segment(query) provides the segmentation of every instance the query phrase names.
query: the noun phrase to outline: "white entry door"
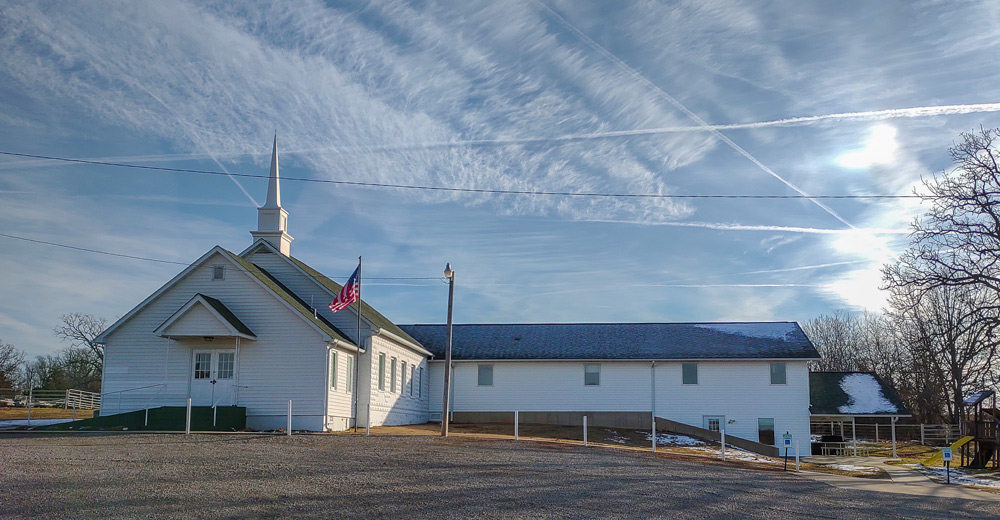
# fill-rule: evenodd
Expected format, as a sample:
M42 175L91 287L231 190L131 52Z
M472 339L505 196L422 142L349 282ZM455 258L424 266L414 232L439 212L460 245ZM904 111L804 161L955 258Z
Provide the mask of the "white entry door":
M194 350L193 357L191 387L191 394L192 404L198 406L211 406L215 404L222 406L234 405L235 390L234 385L236 367L234 350Z
M721 430L724 426L725 422L725 416L719 415L704 415L703 418L703 427L711 431L717 432Z

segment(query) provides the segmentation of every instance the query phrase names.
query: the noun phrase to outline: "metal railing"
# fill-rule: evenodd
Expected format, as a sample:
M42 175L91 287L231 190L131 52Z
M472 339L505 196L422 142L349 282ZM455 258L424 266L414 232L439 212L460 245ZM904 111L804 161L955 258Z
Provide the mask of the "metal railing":
M891 441L892 427L888 422L876 423L858 423L854 425L849 421L842 422L836 421L811 421L811 433L815 435L829 435L842 436L845 440L857 438L858 441L873 443L885 443ZM909 441L932 446L946 446L961 438L960 425L902 424L896 423L895 428L896 440L901 441Z
M106 392L101 394L101 399L102 403L106 403L109 400L103 396L112 396L117 394L117 408L115 413L121 413L121 408L122 394L129 392L146 389L160 387L160 390L147 402L145 406L147 413L147 422L148 420L148 408L153 398L160 394L166 385L163 382L158 384L148 385L111 392ZM102 407L102 413L104 410Z

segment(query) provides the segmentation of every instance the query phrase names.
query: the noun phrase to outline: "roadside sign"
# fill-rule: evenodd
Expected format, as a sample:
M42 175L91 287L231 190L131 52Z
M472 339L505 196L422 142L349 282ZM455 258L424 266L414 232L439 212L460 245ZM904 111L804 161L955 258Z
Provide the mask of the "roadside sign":
M790 433L786 433L782 435L783 442L783 446L786 447L790 447L792 444L792 436Z
M942 460L946 462L949 462L953 460L953 451L951 447L946 447L942 448Z

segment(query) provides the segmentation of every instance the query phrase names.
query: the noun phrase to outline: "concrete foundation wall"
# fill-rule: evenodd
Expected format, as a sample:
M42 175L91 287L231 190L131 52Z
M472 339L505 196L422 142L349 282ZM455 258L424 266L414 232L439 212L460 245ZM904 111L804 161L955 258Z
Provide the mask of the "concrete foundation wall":
M519 412L519 424L540 424L570 426L582 426L584 416L588 417L588 426L611 428L636 429L651 429L651 415L649 411L587 412ZM514 418L514 412L453 412L453 423L470 423L477 424L488 423L513 424Z

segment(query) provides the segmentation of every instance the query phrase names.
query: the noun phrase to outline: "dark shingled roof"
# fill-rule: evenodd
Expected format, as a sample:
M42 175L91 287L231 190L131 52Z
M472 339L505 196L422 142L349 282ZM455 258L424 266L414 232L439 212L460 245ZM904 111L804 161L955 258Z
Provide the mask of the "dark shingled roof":
M810 414L815 415L889 415L906 416L910 415L902 402L890 387L875 374L866 372L810 372ZM862 405L855 403L854 410L841 411L842 407L851 407L852 399L844 389L842 385L845 378L854 375L867 376L874 380L873 387L877 386L885 400L891 403L892 407L880 407L866 408ZM865 402L879 402L878 396L868 396Z
M379 312L366 301L362 300L363 307L362 316L376 327L419 345L421 344L403 330ZM342 288L342 285L334 281L295 257L287 256L291 261L303 271L334 294L339 294ZM354 302L349 306L357 312L358 302Z
M225 253L235 262L244 267L247 271L275 293L280 298L290 305L297 312L314 323L330 337L351 344L355 344L345 334L321 315L314 315L307 303L295 294L269 273L255 264L231 252L220 247L219 249Z
M820 359L819 354L798 325L793 322L767 323L704 323L506 324L454 325L452 355L455 360L502 360L633 359L650 360L683 359ZM445 355L446 325L401 325L402 328L440 359Z
M210 305L232 326L239 332L254 337L256 337L254 333L231 311L220 301L216 299L200 293L195 296L199 296L205 300Z

